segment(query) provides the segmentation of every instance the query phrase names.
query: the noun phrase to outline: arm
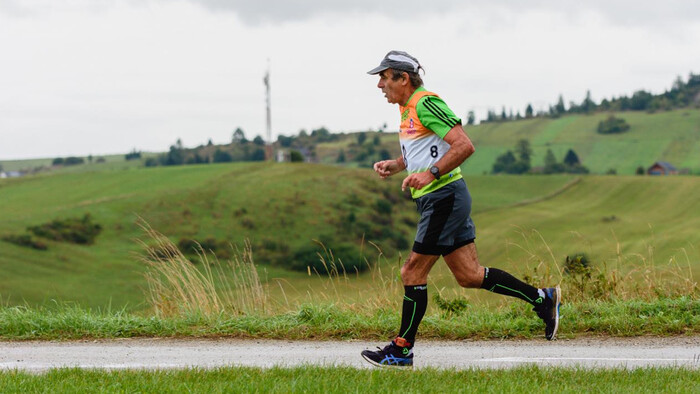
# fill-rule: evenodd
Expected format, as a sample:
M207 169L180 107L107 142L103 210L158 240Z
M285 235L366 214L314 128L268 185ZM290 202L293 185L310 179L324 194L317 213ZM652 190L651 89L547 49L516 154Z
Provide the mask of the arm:
M444 140L451 146L445 154L435 165L440 170L440 174L444 174L448 173L460 165L470 156L475 152L474 145L464 131L461 124L457 124L445 135ZM405 178L402 184L402 191L407 187L412 187L416 189L420 189L431 183L436 178L428 171L412 174Z

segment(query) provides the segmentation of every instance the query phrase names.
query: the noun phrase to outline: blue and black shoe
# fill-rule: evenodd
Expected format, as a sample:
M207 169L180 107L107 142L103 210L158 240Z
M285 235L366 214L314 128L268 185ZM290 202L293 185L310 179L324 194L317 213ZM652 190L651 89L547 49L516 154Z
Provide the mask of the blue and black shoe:
M393 341L382 349L377 347L378 351L365 350L361 352L362 357L370 363L376 366L383 367L413 367L413 350L409 347L403 347L396 345L394 341Z
M540 318L545 322L545 336L547 340L555 340L559 323L559 309L561 301L561 291L559 286L552 288L544 288L545 298L544 305L540 308L536 308L535 310Z

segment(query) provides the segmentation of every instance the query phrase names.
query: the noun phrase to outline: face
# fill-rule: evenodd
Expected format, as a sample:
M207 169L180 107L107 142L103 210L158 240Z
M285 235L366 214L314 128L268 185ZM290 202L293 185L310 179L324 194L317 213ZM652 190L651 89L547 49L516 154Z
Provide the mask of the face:
M403 104L406 99L404 99L407 79L405 78L400 78L397 80L392 80L392 71L388 69L383 71L379 75L380 78L377 87L381 89L388 102L394 104Z

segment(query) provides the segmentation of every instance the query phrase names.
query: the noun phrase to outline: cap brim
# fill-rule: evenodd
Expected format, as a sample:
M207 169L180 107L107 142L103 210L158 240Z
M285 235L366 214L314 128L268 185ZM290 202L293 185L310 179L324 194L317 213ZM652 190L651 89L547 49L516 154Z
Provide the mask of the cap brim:
M378 74L385 70L389 68L388 66L381 65L367 72L368 74L373 75Z

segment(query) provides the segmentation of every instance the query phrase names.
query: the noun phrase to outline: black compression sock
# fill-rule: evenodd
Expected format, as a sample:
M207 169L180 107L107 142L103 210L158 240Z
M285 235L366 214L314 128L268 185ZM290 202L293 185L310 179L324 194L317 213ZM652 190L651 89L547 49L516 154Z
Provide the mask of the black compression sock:
M540 290L519 280L506 272L495 268L485 268L485 273L483 282L481 288L500 294L506 295L519 298L537 307L543 304L545 298L544 293Z
M428 299L427 296L427 284L419 285L404 286L405 290L402 312L402 319L399 333L399 337L403 338L410 343L411 348L414 342L418 327L426 311Z

